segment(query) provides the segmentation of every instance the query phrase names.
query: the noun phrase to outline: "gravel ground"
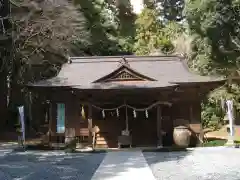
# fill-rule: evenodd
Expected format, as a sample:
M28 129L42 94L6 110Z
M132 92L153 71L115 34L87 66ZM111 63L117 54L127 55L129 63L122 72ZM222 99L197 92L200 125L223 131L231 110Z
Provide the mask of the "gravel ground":
M102 153L81 153L68 155L63 152L11 152L6 155L0 158L0 180L46 180L90 180L98 167L101 163L106 154Z
M0 154L3 156L0 156L0 180L78 180L90 180L105 157L105 153L87 153L69 154L69 155L59 151L45 152L11 152L9 148L0 148ZM197 148L191 151L183 152L142 152L153 174L157 180L240 180L240 159L239 161L240 153L240 149L223 147L218 147L216 148ZM129 160L132 164L130 169L125 167L125 172L129 171L132 167L141 170L134 162L134 161L129 155ZM117 158L114 158L112 163L108 165L118 164ZM8 151L3 155L2 151Z
M196 148L195 150L188 152L163 152L145 152L143 153L146 160L154 175L157 180L219 180L240 180L240 159L239 161L240 153L240 149L225 147L216 147L214 148Z

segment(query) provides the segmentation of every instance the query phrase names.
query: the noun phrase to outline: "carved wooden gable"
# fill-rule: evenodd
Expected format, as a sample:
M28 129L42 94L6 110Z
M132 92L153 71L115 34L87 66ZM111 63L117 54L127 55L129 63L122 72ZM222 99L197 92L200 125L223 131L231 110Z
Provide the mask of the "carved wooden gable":
M108 75L103 77L96 81L94 82L105 82L122 81L154 81L154 79L147 77L132 70L127 67L122 67L120 68L114 72Z
M113 72L95 81L96 82L104 82L121 81L154 81L154 79L148 77L142 74L131 69L129 62L124 58L122 58L120 62L119 60L119 67Z
M117 72L108 78L103 81L141 81L145 80L145 79L131 72L126 69L123 70L119 72Z

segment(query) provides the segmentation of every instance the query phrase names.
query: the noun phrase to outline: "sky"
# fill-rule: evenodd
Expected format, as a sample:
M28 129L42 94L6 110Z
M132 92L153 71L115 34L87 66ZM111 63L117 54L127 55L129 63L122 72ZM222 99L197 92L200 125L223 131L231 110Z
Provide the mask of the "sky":
M130 0L131 3L133 7L133 11L137 14L139 14L143 8L143 0Z

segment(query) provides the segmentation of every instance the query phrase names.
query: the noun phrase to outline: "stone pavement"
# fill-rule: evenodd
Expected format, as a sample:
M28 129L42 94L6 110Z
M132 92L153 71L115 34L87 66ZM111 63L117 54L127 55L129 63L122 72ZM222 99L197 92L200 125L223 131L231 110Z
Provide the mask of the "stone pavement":
M7 154L12 152L14 148L18 147L17 146L17 143L0 143L0 158L6 156Z
M40 151L35 152L11 152L0 158L0 180L90 180L97 169L101 163L105 156L105 153L91 153L67 154L63 152L59 151L46 152Z
M240 180L240 170L239 172L240 163L239 159L240 155L240 149L225 147L203 148L197 148L191 151L181 152L142 152L138 150L122 151L103 153L83 153L67 154L62 151L38 151L16 152L11 150L11 146L0 146L0 180L101 180L126 180L130 179L147 180L204 180Z
M136 180L155 180L151 170L148 165L141 151L133 151L125 152L122 151L118 152L110 152L108 153L91 180Z

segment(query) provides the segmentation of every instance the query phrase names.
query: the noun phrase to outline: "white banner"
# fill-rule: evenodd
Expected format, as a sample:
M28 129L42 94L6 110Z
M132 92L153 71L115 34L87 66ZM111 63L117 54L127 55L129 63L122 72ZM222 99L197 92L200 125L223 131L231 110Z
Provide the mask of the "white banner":
M233 101L229 100L226 101L227 107L227 113L229 121L230 135L233 136L234 136L234 128L233 125L234 127L233 121L234 121L233 117L234 119L233 114Z
M25 144L25 129L24 114L24 106L20 106L19 108L18 106L20 120L22 133L22 139Z

